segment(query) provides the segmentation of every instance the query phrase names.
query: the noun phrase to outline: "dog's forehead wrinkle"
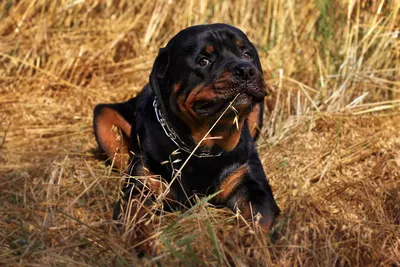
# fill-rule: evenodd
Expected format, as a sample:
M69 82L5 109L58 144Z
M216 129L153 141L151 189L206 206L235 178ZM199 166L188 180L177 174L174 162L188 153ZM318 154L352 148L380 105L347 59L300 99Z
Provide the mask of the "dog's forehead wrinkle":
M232 35L225 33L227 32L210 32L212 33L207 33L207 37L205 38L206 42L204 46L206 49L208 46L212 46L216 52L217 50L218 54L220 54L227 51L234 52L238 51L237 46L234 45L236 41L236 39L235 35L230 36Z
M168 43L167 47L171 47L173 51L175 51L179 54L199 54L204 51L207 47L211 45L215 50L219 50L228 48L233 49L237 49L236 40L240 40L246 44L249 42L245 34L240 30L229 25L221 24L213 24L211 25L199 25L191 27L180 32ZM173 49L178 47L180 49Z

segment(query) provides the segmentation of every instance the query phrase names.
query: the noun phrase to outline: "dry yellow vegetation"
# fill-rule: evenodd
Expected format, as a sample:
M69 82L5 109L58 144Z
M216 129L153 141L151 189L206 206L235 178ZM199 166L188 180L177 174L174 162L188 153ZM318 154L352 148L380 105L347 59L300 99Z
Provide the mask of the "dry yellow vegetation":
M400 2L395 0L315 0L235 1L213 0L200 1L90 0L5 0L0 4L0 265L57 266L157 265L162 266L192 265L269 266L364 266L369 265L400 266ZM202 201L190 210L153 217L159 227L154 234L154 242L161 246L156 256L138 258L122 241L111 218L113 209L123 178L96 158L96 147L92 127L92 110L96 104L125 100L135 95L147 81L157 51L178 31L190 25L223 21L242 29L257 46L265 72L274 90L268 101L273 109L266 115L262 138L258 142L260 155L282 213L271 233L264 233L255 225L240 223L241 217L225 210L215 209Z

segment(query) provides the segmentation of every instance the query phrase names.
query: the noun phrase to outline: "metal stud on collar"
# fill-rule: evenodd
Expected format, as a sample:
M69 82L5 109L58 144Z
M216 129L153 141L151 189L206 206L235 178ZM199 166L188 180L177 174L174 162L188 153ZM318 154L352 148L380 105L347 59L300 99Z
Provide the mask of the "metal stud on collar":
M155 96L153 103L154 110L158 121L162 127L167 137L178 146L179 149L186 152L190 154L192 153L192 149L181 140L179 136L167 122L164 117L161 110L158 105L157 101ZM200 152L194 151L193 155L199 158L212 157L216 157L221 156L222 152L216 154L212 154L211 151L198 151Z

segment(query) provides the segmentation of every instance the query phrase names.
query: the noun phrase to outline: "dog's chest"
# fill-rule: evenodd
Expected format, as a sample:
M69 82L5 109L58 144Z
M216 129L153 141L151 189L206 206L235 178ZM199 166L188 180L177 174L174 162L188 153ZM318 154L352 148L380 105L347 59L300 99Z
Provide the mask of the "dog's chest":
M193 194L202 195L206 195L213 194L223 178L228 169L232 166L238 166L246 163L244 158L239 160L232 162L232 157L199 158L198 158L192 157L183 167L184 160L166 164L148 164L150 167L152 172L159 175L169 184L173 179L173 187L178 199L183 198L184 200L188 196L192 196Z

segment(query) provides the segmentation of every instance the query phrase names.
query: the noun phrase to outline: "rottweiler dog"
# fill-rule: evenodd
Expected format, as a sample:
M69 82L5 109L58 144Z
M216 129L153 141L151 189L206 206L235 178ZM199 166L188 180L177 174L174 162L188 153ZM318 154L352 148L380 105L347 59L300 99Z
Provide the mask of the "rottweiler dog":
M191 205L193 195L210 195L219 192L210 202L217 206L227 207L235 211L239 209L244 217L250 220L258 214L259 222L262 227L269 229L279 211L255 147L255 142L263 122L264 99L267 94L267 86L263 78L263 73L257 50L242 31L232 26L224 24L211 24L194 26L184 29L169 41L165 48L160 49L149 78L149 82L135 98L123 103L97 105L94 110L94 131L98 144L113 162L114 166L123 170L129 176L123 190L125 213L131 216L141 211L137 206L133 209L128 200L133 199L147 189L154 192L163 192L166 209L174 209ZM116 208L117 215L121 212L119 204ZM136 177L146 177L141 180Z

